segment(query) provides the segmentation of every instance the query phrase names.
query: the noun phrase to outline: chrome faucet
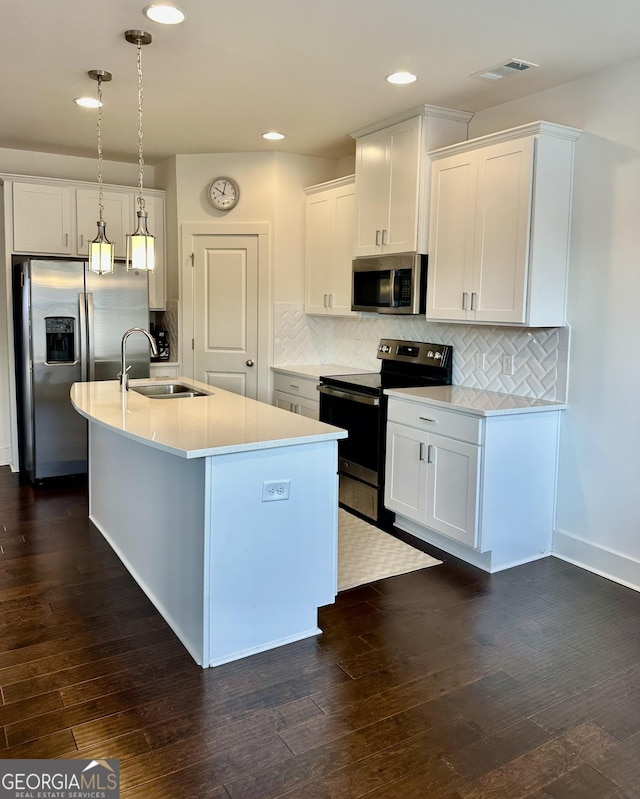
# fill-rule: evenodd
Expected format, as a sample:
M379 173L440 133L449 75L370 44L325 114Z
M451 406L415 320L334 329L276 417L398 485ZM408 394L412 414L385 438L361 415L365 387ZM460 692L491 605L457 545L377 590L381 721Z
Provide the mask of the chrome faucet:
M152 355L157 357L158 351L155 341L151 334L145 329L139 327L135 327L128 330L123 334L121 344L121 370L117 375L120 382L120 391L129 391L129 378L128 371L131 367L126 367L126 341L130 335L137 332L145 335L149 342Z

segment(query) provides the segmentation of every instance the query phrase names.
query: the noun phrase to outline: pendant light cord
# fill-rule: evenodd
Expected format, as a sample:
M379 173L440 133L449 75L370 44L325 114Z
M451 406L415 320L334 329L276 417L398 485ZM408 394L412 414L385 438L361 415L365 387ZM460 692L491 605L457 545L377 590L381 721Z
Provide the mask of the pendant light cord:
M104 205L103 186L102 178L103 158L101 130L102 116L102 79L98 76L98 101L99 103L97 117L97 141L98 161L99 207L99 222L103 222Z
M138 135L139 157L139 194L137 202L140 210L144 210L145 204L142 194L143 190L143 175L144 169L143 146L143 127L142 123L143 107L143 83L142 60L142 45L140 40L137 41L137 61L138 83Z

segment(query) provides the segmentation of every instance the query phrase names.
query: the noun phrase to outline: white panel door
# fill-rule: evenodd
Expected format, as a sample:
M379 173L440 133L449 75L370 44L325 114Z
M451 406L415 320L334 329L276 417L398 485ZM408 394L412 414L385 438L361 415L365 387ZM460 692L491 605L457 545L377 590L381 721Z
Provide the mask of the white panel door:
M530 137L501 143L478 150L476 223L473 282L471 289L476 299L474 320L480 321L521 323L525 321L525 310L533 176L534 138Z
M116 258L126 258L126 233L132 233L135 227L132 211L131 194L122 192L104 191L104 212L103 216L106 226L106 234L109 241L113 243ZM88 244L97 236L97 222L99 215L99 191L92 189L77 189L76 195L77 232L76 253L82 257L88 257Z
M71 188L64 186L23 183L13 183L14 232L13 251L21 253L38 253L70 255L72 251L71 232Z
M384 493L384 507L425 525L426 513L426 499L427 469L426 454L429 437L428 433L388 421L386 439L386 473Z
M335 205L335 199L330 192L321 193L307 197L306 218L306 285L305 312L311 314L323 314L328 313L329 309L328 297L332 289L331 280L331 275L333 251L333 220Z
M203 235L194 237L194 377L198 380L255 399L257 391L258 313L258 237L247 235Z
M378 255L381 251L381 231L387 225L389 201L389 179L388 134L383 131L366 136L356 142L356 184L357 210L355 256Z
M430 528L472 547L477 545L477 527L479 480L479 447L453 439L432 434L429 438L430 450L429 454L430 460L428 472L427 506L424 523Z
M470 285L473 263L475 220L476 157L475 152L468 152L433 162L432 169L431 217L429 239L430 244L426 315L428 319L464 320L468 317L471 306Z
M389 181L389 200L387 221L384 225L385 231L382 251L390 253L414 252L417 248L418 206L421 177L420 160L421 118L417 117L394 126L388 144L388 152L390 176Z

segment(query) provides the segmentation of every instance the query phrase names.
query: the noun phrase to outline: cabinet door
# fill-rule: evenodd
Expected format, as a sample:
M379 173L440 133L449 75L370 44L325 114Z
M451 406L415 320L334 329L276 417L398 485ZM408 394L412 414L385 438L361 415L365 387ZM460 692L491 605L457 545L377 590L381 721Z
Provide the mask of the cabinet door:
M386 473L384 493L384 501L385 507L422 524L426 523L427 466L426 455L429 438L428 433L388 421L386 440Z
M330 311L333 315L350 316L357 316L357 313L351 311L352 285L352 265L356 211L355 194L355 185L350 185L334 190L334 210L332 271L331 288Z
M165 226L164 198L156 195L144 195L145 207L148 213L148 223L149 231L155 238L155 271L148 273L149 306L150 310L166 310ZM134 209L137 210L137 205L134 198ZM138 220L134 212L134 219Z
M430 250L427 286L426 315L428 319L441 319L462 320L467 319L471 304L470 287L473 263L475 220L476 156L475 152L465 152L433 162L431 190Z
M286 410L291 412L295 412L294 403L297 398L295 398L282 392L274 391L273 394L273 405L278 408Z
M420 148L422 119L418 117L391 127L387 146L389 167L388 208L382 234L382 251L388 253L414 252L417 248L419 194L421 182L421 155Z
M389 135L386 130L370 134L356 141L356 190L357 202L355 255L359 256L379 254L382 250L381 245L382 230L388 226L389 216L389 200L390 168L388 143Z
M104 208L103 217L106 224L106 233L108 240L114 244L115 258L126 258L126 234L133 232L133 223L131 197L130 193L104 191ZM88 257L88 244L97 236L97 221L99 217L99 191L92 189L77 189L76 194L76 210L77 224L76 253L82 257Z
M332 265L332 247L333 225L335 209L335 200L331 192L327 191L312 195L307 198L306 211L306 239L305 312L309 314L328 314L329 306L328 298L330 291L330 272Z
M478 150L476 220L473 275L471 289L473 296L473 319L484 322L525 323L532 190L533 186L534 137L500 143Z
M15 252L70 255L72 251L71 232L71 189L66 187L25 183L13 183L13 231L14 237L13 248Z
M427 501L424 523L430 528L473 548L477 546L477 529L479 486L479 447L452 439L431 434L430 438Z

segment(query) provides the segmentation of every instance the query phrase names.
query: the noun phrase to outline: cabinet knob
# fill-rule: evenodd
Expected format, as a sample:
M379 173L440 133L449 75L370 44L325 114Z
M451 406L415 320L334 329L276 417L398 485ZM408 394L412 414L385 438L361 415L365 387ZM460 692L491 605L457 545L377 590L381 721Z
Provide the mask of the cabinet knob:
M254 365L254 361L252 359L248 359L246 362L246 366L251 367L255 366Z

